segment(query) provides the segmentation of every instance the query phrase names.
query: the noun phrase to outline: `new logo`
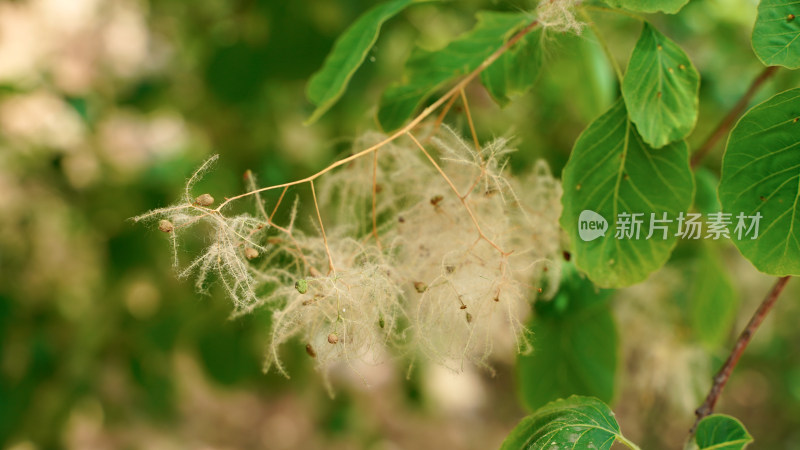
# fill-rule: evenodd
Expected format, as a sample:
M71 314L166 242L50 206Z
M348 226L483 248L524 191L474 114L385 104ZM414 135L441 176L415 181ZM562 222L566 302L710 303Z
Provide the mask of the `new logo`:
M579 216L579 228L578 230L580 238L584 241L591 241L601 236L604 236L608 228L608 223L604 217L594 211L588 210L583 210Z

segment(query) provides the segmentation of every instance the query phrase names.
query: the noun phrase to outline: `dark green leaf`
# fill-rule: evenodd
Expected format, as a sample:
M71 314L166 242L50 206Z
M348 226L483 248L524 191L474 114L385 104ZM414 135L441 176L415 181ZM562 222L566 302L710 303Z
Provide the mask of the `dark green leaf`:
M591 397L572 396L567 399L558 400L548 404L522 420L507 437L501 446L501 450L521 450L590 449L607 450L611 448L615 440L619 440L632 449L638 448L624 438L611 410L603 402Z
M534 350L531 354L518 356L518 383L523 402L529 409L533 410L557 398L564 398L574 394L593 396L607 402L613 398L618 346L616 326L607 301L610 291L596 289L591 282L581 276L571 264L564 263L564 273L559 291L553 300L536 302L536 314L528 327L533 333Z
M689 298L689 317L692 328L700 342L710 349L718 348L725 341L735 320L739 300L736 292L718 254L718 250L708 245L703 245L695 263L696 267L693 284Z
M622 92L631 119L636 125L639 133L646 142L655 148L659 148L671 142L685 138L692 130L697 120L698 108L699 75L691 62L681 48L645 21L643 30L631 56L627 70L622 83Z
M659 230L650 239L646 239L651 212L661 219L664 212L672 220L691 206L694 188L693 178L689 165L688 148L682 140L655 151L644 142L628 118L624 103L620 99L603 115L590 124L577 140L562 176L564 192L562 199L563 210L560 222L571 238L574 260L577 267L586 272L594 283L602 287L623 287L639 282L665 263L676 243L677 221L669 222L666 239ZM579 236L579 215L585 210L596 212L608 222L608 228L604 235L584 242ZM615 237L618 213L642 213L644 222L639 239Z
M512 97L522 95L532 86L538 75L542 64L542 31L538 29L531 32L490 66L481 73L481 81L495 101L501 106L505 106L511 101Z
M694 202L696 211L705 214L719 212L721 208L717 194L717 187L719 184L719 177L704 167L698 167L695 171L696 193Z
M430 51L419 48L415 49L406 64L404 82L398 85L394 85L387 89L381 97L378 114L379 122L385 130L392 130L400 127L434 91L440 88L448 81L456 77L465 75L477 68L483 61L504 44L511 35L530 20L527 15L520 13L504 13L483 11L478 13L476 26L469 32L438 51Z
M748 111L740 120L731 133L723 160L722 174L719 189L719 196L723 211L732 214L730 228L732 241L745 257L760 271L776 276L800 275L800 178L800 87L778 94ZM736 217L741 213L745 216L761 215L758 237L752 240L753 234L738 239L736 228L739 222ZM749 227L750 221L745 219L745 225Z
M394 0L373 7L359 18L338 38L320 70L314 73L308 83L306 94L308 99L317 107L306 123L312 123L321 117L343 94L351 78L355 72L362 64L368 52L377 39L380 29L384 22L400 12L415 0Z
M752 36L752 45L757 56L766 66L778 65L793 69L800 68L800 16L797 0L761 0L758 7L758 14Z
M698 425L695 436L695 441L699 450L741 450L754 440L753 439L740 421L733 417L720 414L714 414L703 419Z

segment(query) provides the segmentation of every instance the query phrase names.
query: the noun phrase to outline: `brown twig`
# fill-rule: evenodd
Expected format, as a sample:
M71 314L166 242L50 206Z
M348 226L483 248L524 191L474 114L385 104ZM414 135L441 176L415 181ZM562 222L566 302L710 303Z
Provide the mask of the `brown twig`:
M460 92L460 96L463 104L468 122L469 127L475 148L479 156L480 156L481 147L476 131L467 99L466 95L463 88L462 88Z
M769 66L764 69L753 81L748 89L745 93L722 120L711 134L692 156L690 163L691 168L695 168L702 160L727 133L748 106L753 97L759 89L777 70L778 66Z
M375 239L377 247L380 251L381 245L377 229L377 213L376 209L377 195L377 182L378 160L378 149L373 154L373 165L372 188L372 233Z
M328 275L332 272L335 273L335 268L332 257L329 247L318 203L314 184L313 180L309 182L311 189L312 196L316 212L319 223L322 236L326 252L328 258L329 266Z
M690 431L690 436L694 434L699 423L702 419L712 413L717 401L729 378L732 372L756 331L773 306L789 280L790 276L784 276L779 279L751 318L747 325L740 335L735 344L733 349L722 367L713 379L713 384L704 402L695 412L696 416L696 420Z

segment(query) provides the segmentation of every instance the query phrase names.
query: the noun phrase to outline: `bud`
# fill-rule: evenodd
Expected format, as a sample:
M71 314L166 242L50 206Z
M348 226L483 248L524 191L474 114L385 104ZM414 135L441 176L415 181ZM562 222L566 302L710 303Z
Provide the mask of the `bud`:
M338 336L334 333L332 333L328 335L327 339L330 344L337 344L338 342Z
M172 232L174 229L174 225L168 220L160 220L158 225L158 229L163 232L168 233Z
M308 290L308 284L306 280L302 279L295 282L295 289L301 294L305 294Z
M259 256L259 254L257 250L251 247L246 247L244 251L244 253L245 257L249 260L251 260Z
M214 202L214 198L209 194L206 193L201 195L196 198L196 203L201 206L207 207L213 204Z
M308 355L313 358L316 358L316 353L313 348L311 344L309 344L311 343L307 344L305 348Z
M414 287L418 293L422 293L426 291L427 290L427 286L425 283L417 281L418 282L414 282Z

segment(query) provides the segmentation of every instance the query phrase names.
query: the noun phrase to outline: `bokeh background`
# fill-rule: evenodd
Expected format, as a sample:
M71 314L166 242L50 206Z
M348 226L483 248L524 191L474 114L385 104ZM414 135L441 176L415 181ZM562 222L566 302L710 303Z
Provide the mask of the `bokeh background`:
M222 161L200 186L218 198L241 192L243 171L253 169L265 184L286 182L316 171L350 150L360 133L376 128L374 114L379 92L395 79L414 44L437 48L471 26L476 9L531 10L535 5L522 1L467 1L420 5L390 22L342 101L319 122L308 128L302 124L313 108L304 99L304 85L344 28L373 3L365 0L0 0L0 447L17 450L60 448L234 449L239 448L306 449L495 448L525 412L517 397L514 355L495 355L496 375L470 368L458 376L434 366L391 363L371 369L370 386L347 374L334 374L335 399L330 398L299 343L284 352L292 379L260 371L270 319L269 310L229 321L231 308L221 290L202 297L172 269L168 241L157 230L132 223L128 218L178 199L187 176L209 155L219 152ZM709 350L690 340L682 307L689 264L679 249L671 263L644 284L618 292L613 301L622 343L615 408L624 433L647 448L679 448L713 371L726 356L728 344ZM519 138L512 169L521 171L543 157L558 175L580 130L613 102L618 90L613 74L592 33L577 37L556 37L550 47L542 75L532 92L501 111L477 84L468 91L481 138L512 134ZM740 417L758 441L756 448L800 449L800 295L793 281L743 358L718 409ZM748 44L756 9L756 0L694 0L678 15L653 17L659 28L685 48L702 75L700 120L689 145L697 146L762 69ZM725 262L742 305L735 329L740 329L772 282L728 248ZM641 25L626 17L598 12L592 14L623 68ZM757 99L800 84L800 76L783 69L764 86ZM720 146L704 162L711 179L719 171ZM463 112L456 110L447 119L457 128L464 126Z

